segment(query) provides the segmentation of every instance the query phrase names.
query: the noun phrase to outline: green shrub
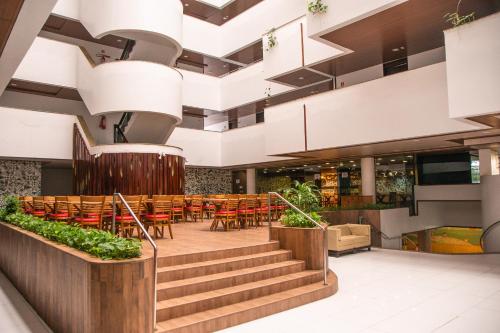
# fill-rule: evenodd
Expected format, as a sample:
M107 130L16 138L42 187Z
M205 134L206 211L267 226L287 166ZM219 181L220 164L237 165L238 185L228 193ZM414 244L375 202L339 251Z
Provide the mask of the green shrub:
M85 252L97 257L105 260L112 259L125 259L141 257L141 244L139 240L119 238L108 232L92 229L83 229L76 225L69 225L62 223L48 221L18 212L6 215L4 219L6 222L42 236L48 239Z
M305 228L313 228L318 226L301 214L293 210L287 210L284 215L281 221L283 225L288 227ZM308 215L317 222L320 223L321 217L318 213L314 212L310 212Z
M21 208L20 203L17 197L13 196L9 195L11 196L5 196L3 199L3 207L0 211L0 219L4 219L7 215L13 214L21 211Z

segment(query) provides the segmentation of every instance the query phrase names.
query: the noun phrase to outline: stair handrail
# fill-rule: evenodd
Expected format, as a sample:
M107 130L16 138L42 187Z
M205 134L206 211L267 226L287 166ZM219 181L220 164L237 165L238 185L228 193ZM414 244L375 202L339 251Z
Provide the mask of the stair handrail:
M276 192L268 192L268 216L269 238L271 242L271 229L272 225L271 212L271 198L273 195L285 203L291 208L303 216L323 231L323 257L324 261L323 266L323 279L324 285L328 285L328 280L327 276L328 272L328 257L329 259L328 252L328 236L327 232L328 232L327 228L316 221L310 216L298 208L282 196Z
M133 218L136 224L139 226L145 237L153 248L154 255L153 256L153 279L154 277L153 286L153 333L156 328L157 296L157 272L158 250L158 246L149 234L144 226L137 217L124 198L122 194L117 192L113 194L112 199L112 207L113 205L112 214L112 227L111 225L113 235L115 234L116 214L116 198L117 196Z
M487 228L482 234L480 240L480 244L481 248L483 251L484 253L484 241L487 235L495 228L499 225L500 225L500 220L496 222L487 227Z
M391 237L386 234L373 224L370 221L366 220L367 223L377 232L381 235L383 239L388 240L392 240L401 239L401 240L405 239L409 241L411 243L417 248L418 248L418 245L412 240L407 236L403 234L400 236L393 236ZM361 221L365 221L364 219Z

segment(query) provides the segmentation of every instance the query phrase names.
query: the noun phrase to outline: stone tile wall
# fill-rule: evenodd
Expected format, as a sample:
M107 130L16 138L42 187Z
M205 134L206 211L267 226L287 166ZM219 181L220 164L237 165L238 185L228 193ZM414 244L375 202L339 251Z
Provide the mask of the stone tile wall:
M210 168L204 168L186 167L185 176L185 194L201 194L205 195L210 194L218 194L231 193L232 189L232 172L229 170Z
M41 162L33 161L7 160L0 160L0 205L3 205L3 197L7 195L40 195L41 191L41 171L42 167Z

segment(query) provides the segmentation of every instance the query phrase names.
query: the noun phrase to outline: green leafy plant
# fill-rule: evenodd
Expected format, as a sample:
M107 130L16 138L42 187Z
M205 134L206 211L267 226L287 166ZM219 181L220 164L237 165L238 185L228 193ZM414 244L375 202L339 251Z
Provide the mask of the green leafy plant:
M293 187L289 188L284 191L284 198L319 223L321 216L315 212L320 208L320 193L317 187L311 182L301 183L295 180ZM311 228L316 227L316 224L311 221L301 214L291 209L286 210L282 219L281 220L282 224L289 227L294 227Z
M307 5L308 5L308 11L314 15L317 14L323 14L327 12L328 6L328 5L323 4L322 0L312 0L314 1L309 1Z
M275 33L276 29L272 27L271 31L270 29L266 35L267 39L267 43L266 50L268 52L276 46L277 46L278 42Z
M472 12L468 14L464 15L460 15L460 7L462 0L460 0L457 5L457 7L456 12L452 13L445 13L444 17L447 23L449 23L453 25L453 27L457 27L471 22L475 20L475 12Z
M68 246L82 251L105 260L114 259L127 259L141 257L141 244L139 240L120 238L108 232L92 229L83 229L76 225L67 225L63 223L48 221L18 212L9 214L6 214L4 220L8 223L37 234L45 238Z
M0 211L0 219L4 219L6 217L5 216L19 212L20 212L21 208L20 202L19 201L17 197L13 196L5 196L3 202L3 207Z

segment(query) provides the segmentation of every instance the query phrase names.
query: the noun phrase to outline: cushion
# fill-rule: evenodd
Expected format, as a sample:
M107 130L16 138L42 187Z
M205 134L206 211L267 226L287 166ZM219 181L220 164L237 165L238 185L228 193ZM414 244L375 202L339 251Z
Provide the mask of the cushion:
M173 211L174 211L178 212L183 210L184 209L180 207L176 207L171 209Z
M238 210L238 213L241 214L253 214L255 211L252 209L241 209L243 210Z
M262 207L260 208L256 208L256 211L259 212L267 212L269 210L268 207Z
M76 222L85 223L93 223L93 222L97 223L99 222L99 218L97 217L86 217L82 218L80 217L76 217L75 220Z
M236 211L232 211L220 210L221 211L216 211L215 214L228 215L226 214L235 215L236 213Z
M156 219L168 219L170 216L167 214L156 214ZM148 219L154 220L155 216L154 214L147 214L144 216Z
M68 218L69 216L70 215L66 212L64 213L60 213L50 214L49 217L52 218Z
M356 243L358 236L355 236L351 235L349 236L341 236L340 242L342 246L352 246L354 247Z
M202 207L200 206L190 206L185 208L187 209L185 210L192 211L198 211L202 210Z
M32 215L41 216L45 215L45 211L43 210L36 210L32 212Z
M116 222L117 221L122 221L120 220L126 221L130 221L135 219L130 215L126 215L122 217L123 216L119 215L115 217Z
M348 236L352 235L350 228L348 226L340 225L340 226L335 227L339 229L341 233L341 237Z

